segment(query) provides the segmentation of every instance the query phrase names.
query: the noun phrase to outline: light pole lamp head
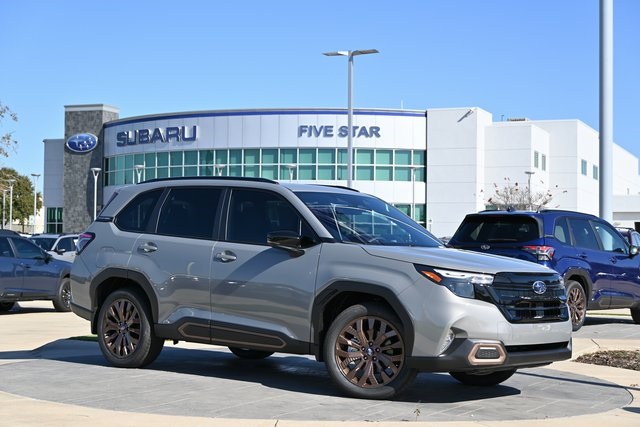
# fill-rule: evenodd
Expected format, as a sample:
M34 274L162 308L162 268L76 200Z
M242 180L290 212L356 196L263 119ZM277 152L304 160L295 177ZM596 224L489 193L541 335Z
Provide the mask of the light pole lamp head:
M102 170L103 169L96 167L94 167L90 169L93 174L94 178L98 176L98 175Z

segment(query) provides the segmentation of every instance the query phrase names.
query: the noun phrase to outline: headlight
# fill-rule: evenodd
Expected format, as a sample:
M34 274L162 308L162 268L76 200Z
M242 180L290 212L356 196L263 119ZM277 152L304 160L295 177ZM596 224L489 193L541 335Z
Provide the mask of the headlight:
M475 292L475 285L490 285L493 281L493 275L478 273L458 271L427 267L427 266L416 265L416 270L431 281L435 283L446 287L457 296L468 298L474 298Z

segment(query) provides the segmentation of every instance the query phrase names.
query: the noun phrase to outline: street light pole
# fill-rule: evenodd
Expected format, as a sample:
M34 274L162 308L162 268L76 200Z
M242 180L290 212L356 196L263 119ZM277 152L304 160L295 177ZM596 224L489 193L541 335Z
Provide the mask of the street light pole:
M322 53L326 56L348 56L348 122L347 155L347 187L352 188L353 174L353 143L352 139L353 135L353 124L352 92L353 56L378 53L380 52L375 49L366 49L368 50L340 51Z
M10 200L9 219L9 230L12 230L12 211L13 193L13 189L14 183L17 181L14 179L8 179L7 182L9 183L10 193Z
M285 166L288 168L289 176L289 182L292 182L293 178L294 170L295 169L297 165L295 164L289 164Z
M145 167L144 165L138 164L139 165L134 165L134 169L136 173L137 179L137 183L140 183L142 180L142 174Z
M101 172L101 168L93 167L95 168L91 168L91 171L93 175L94 181L94 200L93 219L95 220L97 216L97 179L100 172Z
M412 199L411 214L411 218L416 221L415 210L415 171L416 167L415 166L411 166L411 172L412 192Z
M531 183L531 177L534 173L535 175L535 171L525 171L525 175L526 173L528 176L528 209L531 210L532 210L532 202Z
M5 225L5 204L7 188L2 190L3 192L2 217L2 224L1 228L4 229Z
M38 179L40 175L41 174L33 173L30 175L33 177L34 181L34 204L33 219L32 230L32 234L35 234L36 223L37 207L37 192L36 187Z

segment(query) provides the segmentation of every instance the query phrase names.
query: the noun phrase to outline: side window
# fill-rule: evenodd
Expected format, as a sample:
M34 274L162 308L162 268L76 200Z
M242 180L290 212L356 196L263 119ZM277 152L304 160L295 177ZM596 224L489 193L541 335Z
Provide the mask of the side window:
M13 252L7 238L5 236L4 238L0 237L0 257L14 257Z
M631 236L632 238L632 244L635 246L640 247L640 234L636 232L632 232Z
M222 192L221 188L209 187L191 187L187 188L172 188L163 204L159 215L157 233L167 235L191 238L212 239L216 215Z
M628 253L628 244L622 236L612 227L608 224L600 222L593 222L593 225L597 233L603 248L606 251L624 253Z
M62 237L58 243L57 248L58 250L63 249L68 252L74 250L75 250L75 246L73 237L64 237L63 239Z
M231 196L228 218L227 233L227 240L242 243L267 245L267 234L273 231L291 231L301 234L307 232L296 210L285 200L278 195L263 191L254 190L234 189Z
M570 228L573 235L576 247L595 250L600 250L597 239L589 221L584 219L572 218L569 221Z
M24 239L12 238L12 241L17 252L17 258L28 259L43 259L44 255L42 249L38 246L30 241Z
M120 229L124 231L138 232L142 232L146 231L150 219L156 204L164 189L158 189L140 194L133 199L129 204L118 213L114 221L115 225Z
M563 218L557 218L554 224L554 237L560 242L564 244L570 244L570 236L566 218L562 217Z

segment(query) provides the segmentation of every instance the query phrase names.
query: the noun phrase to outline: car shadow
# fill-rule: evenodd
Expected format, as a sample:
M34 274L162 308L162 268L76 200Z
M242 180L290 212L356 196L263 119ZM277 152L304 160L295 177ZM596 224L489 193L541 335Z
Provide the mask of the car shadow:
M210 349L197 349L172 347L168 342L157 360L143 369L160 373L172 373L259 384L270 388L299 393L327 396L342 395L329 376L324 365L311 357L283 354L276 354L268 358L260 360L240 359L229 351L218 347ZM393 400L397 402L416 403L456 403L516 395L522 393L519 389L505 384L492 387L473 387L463 385L445 373L420 373L406 391ZM128 375L132 371L113 367L104 359L96 342L69 339L55 341L32 351L16 351L0 352L0 361L40 359L93 366L101 370L100 375L104 375L104 368L113 369L111 376Z

